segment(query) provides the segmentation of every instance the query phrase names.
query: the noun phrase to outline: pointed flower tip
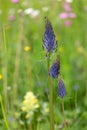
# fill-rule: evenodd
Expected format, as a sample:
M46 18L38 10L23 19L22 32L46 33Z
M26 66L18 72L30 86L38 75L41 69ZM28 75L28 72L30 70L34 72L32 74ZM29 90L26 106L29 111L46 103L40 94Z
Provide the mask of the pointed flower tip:
M46 52L54 52L57 46L57 43L55 39L55 36L51 23L47 17L45 17L45 31L43 41L43 47Z
M65 97L66 93L66 90L65 85L62 79L60 77L58 84L58 96L61 98Z
M57 58L51 67L49 71L49 75L53 78L57 78L60 73L60 60Z

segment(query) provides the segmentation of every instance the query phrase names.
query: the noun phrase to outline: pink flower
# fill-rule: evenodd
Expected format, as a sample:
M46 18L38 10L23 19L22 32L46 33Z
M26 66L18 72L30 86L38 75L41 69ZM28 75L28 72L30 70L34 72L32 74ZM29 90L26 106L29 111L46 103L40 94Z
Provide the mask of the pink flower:
M72 11L72 10L69 3L65 2L64 1L63 6L64 10L69 12Z
M18 3L20 1L18 0L11 0L13 4L14 3Z
M67 22L66 20L64 24L66 24L64 25L68 27L71 26L72 22L70 20L67 20Z
M62 14L61 12L59 16L61 19L65 19L68 18L68 14L64 12Z
M14 21L15 17L14 15L10 15L8 18L9 21Z
M72 13L70 13L67 15L71 18L76 18L76 14L71 12Z

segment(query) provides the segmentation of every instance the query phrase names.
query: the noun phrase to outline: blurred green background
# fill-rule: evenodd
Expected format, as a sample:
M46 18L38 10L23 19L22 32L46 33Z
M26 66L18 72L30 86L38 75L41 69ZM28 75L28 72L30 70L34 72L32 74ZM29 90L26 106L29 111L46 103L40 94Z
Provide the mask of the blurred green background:
M87 130L87 42L87 28L86 30L87 22L87 1L85 0L34 0L0 0L0 91L1 97L0 102L0 130L5 130L8 128L4 125L6 124L3 117L2 103L6 114L7 121L11 130L31 130L29 123L33 121L33 130L49 130L49 111L46 115L42 112L43 104L46 103L48 107L48 97L47 74L48 76L46 54L42 47L42 41L44 34L44 17L47 16L50 20L54 30L58 44L57 52L51 55L51 65L58 54L60 54L61 64L60 63L62 77L65 83L67 94L65 98L65 112L67 124L67 130ZM35 94L38 99L38 103L42 106L36 112L35 110L33 116L30 121L30 119L25 119L25 114L21 110L22 102L27 92L31 91ZM58 98L57 93L57 78L54 83L53 92L54 100L54 104L55 130L63 129L63 118L61 107L61 99ZM37 118L40 113L41 118L39 119Z

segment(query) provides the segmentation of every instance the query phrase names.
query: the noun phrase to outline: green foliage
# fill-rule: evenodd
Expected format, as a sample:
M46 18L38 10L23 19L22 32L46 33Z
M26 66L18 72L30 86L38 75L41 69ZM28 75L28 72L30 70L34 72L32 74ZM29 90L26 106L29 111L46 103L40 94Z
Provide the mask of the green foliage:
M33 130L49 130L49 115L44 113L43 114L43 110L46 106L45 101L48 105L48 92L47 79L48 73L46 65L47 63L44 51L42 48L42 40L44 33L44 17L47 16L50 20L55 31L56 38L58 42L58 46L56 54L60 54L60 58L61 64L60 62L61 75L64 80L65 85L67 93L65 99L64 98L65 104L65 114L66 118L67 130L87 130L87 111L86 113L87 105L87 46L87 31L86 27L87 23L87 0L72 0L70 4L72 11L76 16L75 18L70 18L62 19L59 17L61 12L66 12L63 7L64 0L54 0L48 1L50 0L39 1L33 0L27 1L21 0L17 3L13 3L11 1L2 0L0 4L0 91L3 101L2 101L4 112L5 110L8 125L10 130ZM28 91L32 91L38 97L38 101L41 105L41 109L38 110L34 115L32 124L27 124L24 113L21 113L21 104L24 98L24 96ZM54 105L54 112L55 130L64 129L63 126L63 115L61 105L61 100L57 96L57 80L55 80L54 85L53 91ZM3 114L1 107L0 108L0 130L6 130ZM51 57L53 61L57 57L53 53ZM71 25L65 24L68 19L71 23ZM37 120L38 114L39 118Z

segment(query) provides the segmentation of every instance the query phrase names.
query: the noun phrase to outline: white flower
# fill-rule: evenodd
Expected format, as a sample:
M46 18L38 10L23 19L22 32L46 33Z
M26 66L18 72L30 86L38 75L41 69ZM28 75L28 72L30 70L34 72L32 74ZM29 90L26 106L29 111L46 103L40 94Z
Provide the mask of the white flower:
M30 14L35 10L33 8L28 8L24 10L24 13L26 14Z
M32 8L26 8L28 9L24 10L24 14L28 14L33 18L34 18L38 16L40 12L39 10L35 10Z
M31 12L30 16L33 18L37 17L39 15L40 11L39 10L35 10Z

